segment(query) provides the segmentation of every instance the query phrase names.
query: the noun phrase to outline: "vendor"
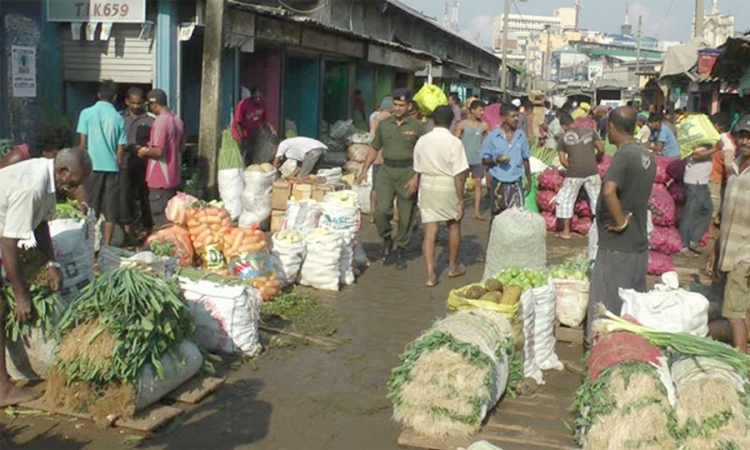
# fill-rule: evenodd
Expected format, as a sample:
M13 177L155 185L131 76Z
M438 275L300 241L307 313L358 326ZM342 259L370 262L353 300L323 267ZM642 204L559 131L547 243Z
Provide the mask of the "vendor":
M286 178L304 178L311 174L317 167L323 155L328 149L326 145L319 141L308 137L294 137L283 140L279 145L273 164L276 168L280 167L284 160L291 160L296 161L298 167Z
M92 173L92 163L87 151L79 149L64 149L59 151L54 160L39 158L21 162L0 170L0 214L0 253L4 270L15 299L14 310L15 317L18 322L29 320L32 314L31 296L26 280L21 278L17 252L19 241L35 237L38 248L44 252L49 259L48 265L50 288L57 292L62 286L62 275L59 264L53 261L54 256L47 222L55 214L56 196L58 192L70 198ZM32 400L39 395L33 391L15 386L11 381L6 368L5 351L5 331L0 329L0 408ZM0 289L0 324L6 324L4 315L8 305ZM4 283L0 277L0 288Z

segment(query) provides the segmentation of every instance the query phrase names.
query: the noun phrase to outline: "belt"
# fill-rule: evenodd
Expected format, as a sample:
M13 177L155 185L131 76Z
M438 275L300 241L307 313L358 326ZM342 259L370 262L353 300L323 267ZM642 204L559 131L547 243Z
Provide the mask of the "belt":
M401 168L412 167L413 165L413 160L409 159L410 160L393 160L385 159L383 163L385 165L391 167L397 168Z

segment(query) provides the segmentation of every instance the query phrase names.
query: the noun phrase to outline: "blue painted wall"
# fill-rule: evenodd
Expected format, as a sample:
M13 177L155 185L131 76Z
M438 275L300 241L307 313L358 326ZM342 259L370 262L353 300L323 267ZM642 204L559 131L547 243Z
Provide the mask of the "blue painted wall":
M169 104L174 108L176 104L177 86L177 47L179 43L177 39L178 21L178 8L175 0L158 0L157 22L155 38L156 56L156 72L154 82L154 87L164 90L167 94Z
M321 60L300 59L288 58L285 63L284 86L283 90L284 108L286 119L292 120L297 126L299 136L318 138L320 115L320 96Z

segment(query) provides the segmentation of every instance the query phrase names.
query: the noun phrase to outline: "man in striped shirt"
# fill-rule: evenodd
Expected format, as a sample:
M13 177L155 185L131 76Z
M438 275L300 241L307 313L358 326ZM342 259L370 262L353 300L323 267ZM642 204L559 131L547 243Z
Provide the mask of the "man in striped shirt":
M181 165L181 152L184 146L184 129L183 122L167 107L167 95L162 89L154 89L148 93L147 98L150 109L157 117L152 126L149 146L141 147L138 151L138 156L148 160L146 172L146 182L149 189L149 200L152 219L155 228L160 228L168 224L165 214L165 210L168 202L176 193L181 181L180 169Z

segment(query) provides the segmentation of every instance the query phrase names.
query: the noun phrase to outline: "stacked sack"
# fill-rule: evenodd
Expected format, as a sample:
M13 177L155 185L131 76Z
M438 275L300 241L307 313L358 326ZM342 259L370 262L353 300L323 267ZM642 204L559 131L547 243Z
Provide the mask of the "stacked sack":
M358 133L350 137L349 144L347 151L348 159L347 163L344 167L346 171L353 175L355 179L359 176L371 147L372 136L368 133ZM370 198L370 194L373 188L371 171L369 172L367 180L361 184L350 183L353 191L357 193L362 213L369 214L371 211Z

